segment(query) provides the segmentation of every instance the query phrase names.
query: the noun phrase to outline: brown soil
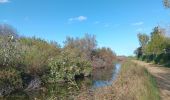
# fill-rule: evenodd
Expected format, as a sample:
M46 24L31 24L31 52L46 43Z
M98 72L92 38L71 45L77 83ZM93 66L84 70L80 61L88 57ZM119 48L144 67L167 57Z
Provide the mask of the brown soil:
M150 73L155 77L160 93L161 100L170 100L170 68L168 68L158 65L150 63L148 63L136 60L134 60L132 61L140 65L145 66Z

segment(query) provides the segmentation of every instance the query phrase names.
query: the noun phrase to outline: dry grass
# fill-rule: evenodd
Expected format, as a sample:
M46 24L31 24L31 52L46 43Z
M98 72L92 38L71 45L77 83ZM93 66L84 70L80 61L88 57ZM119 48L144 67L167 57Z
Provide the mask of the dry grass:
M79 95L78 100L158 100L160 99L158 90L154 79L147 71L144 67L138 65L131 62L125 62L122 66L122 68L120 73L116 81L110 86L105 87L95 90L93 94L90 96L88 92L85 92Z

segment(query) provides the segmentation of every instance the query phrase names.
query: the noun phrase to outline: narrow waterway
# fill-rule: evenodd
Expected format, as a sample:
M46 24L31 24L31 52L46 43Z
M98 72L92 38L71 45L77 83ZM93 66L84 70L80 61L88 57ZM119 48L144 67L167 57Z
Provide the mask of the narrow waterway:
M83 87L84 88L87 90L92 90L101 87L111 85L116 78L120 70L121 66L121 64L119 63L115 63L114 66L110 67L107 67L103 69L97 69L93 70L92 75L91 77L86 78L78 80L77 79L77 84L79 88L75 87L71 87L67 84L49 84L38 91L32 91L28 92L20 91L12 93L8 98L7 96L7 100L31 100L35 100L35 98L39 100L47 100L56 99L63 100L67 99L71 100L74 99L75 96L84 91ZM21 96L21 99L20 98Z
M94 71L92 76L93 76L92 82L93 80L92 88L97 88L105 86L111 85L116 78L116 77L119 72L121 65L120 63L116 63L113 67L114 68L102 69L96 70Z

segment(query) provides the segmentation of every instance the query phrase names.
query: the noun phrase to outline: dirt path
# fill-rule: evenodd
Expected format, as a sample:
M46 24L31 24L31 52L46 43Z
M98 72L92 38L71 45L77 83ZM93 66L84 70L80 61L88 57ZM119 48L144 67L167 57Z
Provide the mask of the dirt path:
M132 61L140 65L145 66L148 70L156 79L156 80L160 93L161 100L170 100L170 68L166 68L161 66L149 63L147 63L140 61L134 60Z

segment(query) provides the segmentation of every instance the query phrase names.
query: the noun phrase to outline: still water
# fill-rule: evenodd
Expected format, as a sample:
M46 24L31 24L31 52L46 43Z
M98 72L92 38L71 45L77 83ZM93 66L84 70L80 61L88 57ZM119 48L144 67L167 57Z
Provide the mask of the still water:
M115 64L115 66L111 68L105 69L99 69L94 71L92 77L93 77L92 80L93 81L92 88L97 88L105 86L111 85L116 78L117 75L120 69L121 65L122 64L117 64L119 63Z
M93 90L100 87L111 85L112 83L116 78L117 74L118 74L121 67L121 64L119 63L115 63L113 67L111 67L103 69L97 69L92 72L92 76L90 77L78 80L77 81L77 85L79 86L73 86L71 87L67 84L59 84L61 85L55 84L49 84L47 85L43 88L38 91L34 91L28 92L20 91L12 93L12 94L5 99L10 100L69 100L67 99L72 100L76 96L85 90Z

